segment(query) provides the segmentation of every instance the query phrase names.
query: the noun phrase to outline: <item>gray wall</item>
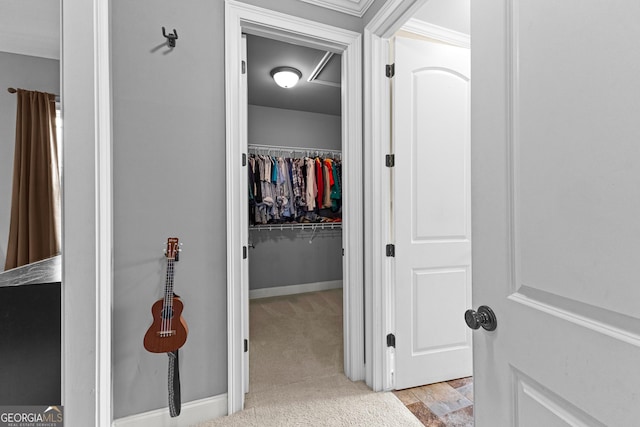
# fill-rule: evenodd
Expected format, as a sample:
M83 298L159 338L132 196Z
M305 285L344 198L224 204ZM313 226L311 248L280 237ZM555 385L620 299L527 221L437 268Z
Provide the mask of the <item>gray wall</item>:
M11 205L16 121L16 108L17 104L16 95L6 91L8 87L19 88L59 94L60 86L60 62L57 60L0 52L0 62L2 66L0 74L0 272L4 269L8 239Z
M167 406L167 355L147 353L142 344L143 337L152 320L150 306L163 295L166 262L162 253L168 237L178 237L183 244L183 251L175 270L175 290L182 298L185 306L184 317L189 327L189 337L180 354L183 403L221 394L227 391L226 307L225 136L223 2L206 0L172 1L114 1L112 5L114 190L114 285L113 372L114 419ZM161 26L177 30L179 37L176 48L170 52L161 33Z
M185 304L184 316L189 326L189 337L181 352L182 402L227 393L226 301L225 134L224 71L224 2L207 0L170 1L166 0L116 1L112 3L112 32L114 228L113 416L118 418L167 406L167 356L145 352L142 343L143 336L151 322L150 306L161 296L165 278L163 250L167 237L176 235L184 244L180 260L176 265L175 285ZM252 1L263 7L277 7L291 13L359 31L363 21L292 0L274 2ZM161 26L178 30L177 48L169 52L161 33Z
M290 146L331 149L336 150L341 150L341 117L330 115L291 110L250 105L248 111L248 144L261 144L281 146Z
M342 280L342 234L340 230L318 230L314 233L310 230L285 230L263 231L250 231L250 241L255 247L249 251L250 290L309 283Z
M319 230L314 233L308 230L269 231L263 230L250 231L250 241L255 247L250 250L249 265L249 289L256 289L337 280L342 280L342 235L340 231ZM341 150L341 117L337 116L249 105L248 114L248 142L271 145L334 149Z

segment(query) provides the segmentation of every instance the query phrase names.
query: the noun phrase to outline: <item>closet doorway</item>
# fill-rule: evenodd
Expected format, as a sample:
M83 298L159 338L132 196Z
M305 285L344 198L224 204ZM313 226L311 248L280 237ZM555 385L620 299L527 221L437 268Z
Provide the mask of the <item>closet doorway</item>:
M311 381L344 372L344 357L342 324L343 310L342 222L341 55L325 51L253 35L246 34L247 113L249 202L248 235L249 335L249 402L264 393L277 393L280 387L303 381ZM292 87L280 87L272 74L280 68L299 75L299 81Z
M228 412L233 413L243 409L245 396L249 386L249 311L249 257L254 250L249 245L248 165L249 161L248 127L247 68L251 66L248 62L243 33L321 50L341 56L340 130L342 171L342 244L338 252L342 259L344 374L352 381L365 379L364 352L363 240L361 93L361 35L357 33L308 20L282 14L231 0L226 0L225 46L226 106L227 118L227 238L228 260L227 266L228 334ZM322 230L316 230L312 245L316 244L317 234Z

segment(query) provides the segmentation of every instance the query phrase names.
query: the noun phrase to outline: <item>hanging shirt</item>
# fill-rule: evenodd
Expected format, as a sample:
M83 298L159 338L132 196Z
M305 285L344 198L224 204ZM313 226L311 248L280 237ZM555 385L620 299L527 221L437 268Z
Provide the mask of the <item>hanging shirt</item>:
M292 186L294 201L294 208L295 210L294 215L296 218L304 214L304 211L306 207L306 191L302 168L304 164L304 159L290 159L290 166L292 181Z
M316 200L316 205L317 209L321 209L323 205L324 199L324 176L322 163L320 159L318 158L315 159L317 191Z
M309 212L314 210L316 206L317 185L316 181L315 172L315 161L311 158L307 157L305 159L307 175L306 198L306 210Z
M281 156L276 159L278 171L278 179L276 183L276 199L279 216L280 218L292 216L291 201L291 185L289 179L288 180L289 174L287 163Z
M324 191L322 201L322 208L331 208L330 190L331 192L330 186L331 188L330 180L331 182L330 175L330 171L325 159L322 163L322 167L324 184Z
M273 166L272 167L271 182L273 183L277 183L279 178L279 170L277 166L276 167L277 159L273 157L270 157Z
M332 165L333 169L334 184L332 187L331 192L331 196L332 204L331 208L333 212L337 212L341 207L341 177L339 171L339 165L340 165L339 161L334 161Z

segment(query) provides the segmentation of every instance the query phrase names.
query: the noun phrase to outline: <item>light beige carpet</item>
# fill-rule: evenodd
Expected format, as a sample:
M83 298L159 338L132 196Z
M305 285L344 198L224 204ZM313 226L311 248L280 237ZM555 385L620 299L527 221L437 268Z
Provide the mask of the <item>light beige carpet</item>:
M252 300L250 304L250 392L246 395L245 411L199 424L197 427L232 426L423 426L392 393L374 393L362 382L352 382L343 375L342 300L342 291L339 289L305 294Z

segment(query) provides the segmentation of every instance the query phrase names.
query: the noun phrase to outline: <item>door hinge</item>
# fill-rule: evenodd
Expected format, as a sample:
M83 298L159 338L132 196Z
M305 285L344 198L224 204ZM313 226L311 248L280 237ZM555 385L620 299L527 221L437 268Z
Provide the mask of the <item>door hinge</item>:
M342 256L346 255L345 254L345 251L343 247L342 249Z
M389 257L395 257L395 245L393 244L387 244L386 247L386 256Z
M388 78L394 77L395 73L395 64L387 64L385 67L385 73Z
M248 254L247 251L247 246L243 246L243 259L247 259Z
M246 166L247 162L247 158L246 153L242 153L242 166Z
M393 154L387 154L385 158L385 161L386 167L394 167L395 165L395 155Z
M244 74L246 73L246 63L243 59L241 62L241 73Z
M396 335L389 333L386 338L387 340L387 347L396 347L395 336Z
M246 339L244 339L244 351L245 353L248 352L248 340Z

